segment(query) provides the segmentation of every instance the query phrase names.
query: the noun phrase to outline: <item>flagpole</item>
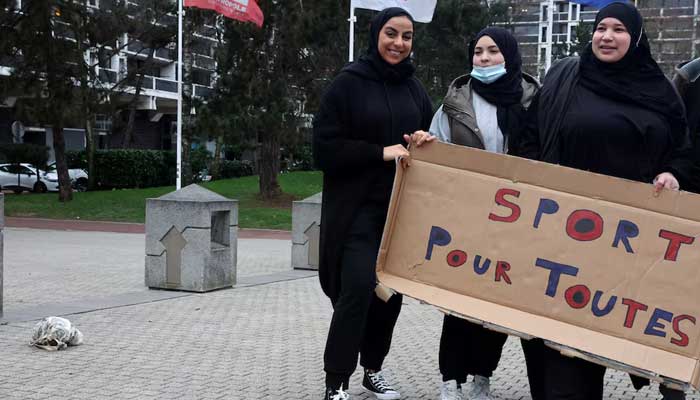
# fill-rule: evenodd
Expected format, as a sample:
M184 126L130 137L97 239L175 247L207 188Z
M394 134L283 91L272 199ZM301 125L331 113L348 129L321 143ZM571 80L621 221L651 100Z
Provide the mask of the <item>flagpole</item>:
M548 5L548 12L547 21L548 19L547 29L546 42L547 44L545 52L545 72L548 71L551 66L552 56L552 50L553 42L552 44L553 36L553 26L554 28L553 19L555 3L554 0L549 0Z
M354 23L356 22L355 11L355 7L353 7L351 0L350 11L350 17L348 20L350 24L349 31L349 60L350 62L354 61Z
M177 134L176 157L176 190L180 190L182 186L181 177L181 173L182 167L181 163L182 151L182 83L182 59L183 55L182 42L183 7L183 0L178 0L178 45L177 78L177 89L178 93L177 102Z

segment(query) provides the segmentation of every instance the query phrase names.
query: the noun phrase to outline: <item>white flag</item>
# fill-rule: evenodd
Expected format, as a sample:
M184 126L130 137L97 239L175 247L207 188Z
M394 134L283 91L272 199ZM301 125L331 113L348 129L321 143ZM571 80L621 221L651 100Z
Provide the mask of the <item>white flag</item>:
M426 23L431 22L436 4L437 0L351 0L351 7L375 10L382 10L389 7L400 7L408 11L414 19L414 21Z

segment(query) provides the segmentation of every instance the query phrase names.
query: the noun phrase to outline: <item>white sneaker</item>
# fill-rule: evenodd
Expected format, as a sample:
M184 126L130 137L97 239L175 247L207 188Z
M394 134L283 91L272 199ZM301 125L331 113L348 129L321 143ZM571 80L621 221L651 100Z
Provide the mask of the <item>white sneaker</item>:
M326 393L324 399L325 400L349 400L350 398L349 394L346 393L341 386L341 388L337 390L335 390L328 388L326 389Z
M441 383L441 400L464 400L464 396L462 392L462 388L457 384L456 380L452 380Z
M490 379L486 377L475 375L470 389L468 395L468 400L494 400L490 393Z

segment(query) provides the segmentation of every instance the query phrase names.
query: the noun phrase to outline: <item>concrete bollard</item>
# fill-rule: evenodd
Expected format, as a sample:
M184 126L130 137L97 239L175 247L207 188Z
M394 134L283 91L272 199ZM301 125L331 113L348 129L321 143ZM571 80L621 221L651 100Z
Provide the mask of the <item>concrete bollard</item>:
M193 184L155 199L147 199L146 208L146 237L145 284L150 288L168 289L199 292L204 292L233 286L236 282L237 237L238 221L238 203L195 184Z
M321 208L322 193L318 193L301 201L293 201L292 214L292 268L297 269L301 269L318 270Z

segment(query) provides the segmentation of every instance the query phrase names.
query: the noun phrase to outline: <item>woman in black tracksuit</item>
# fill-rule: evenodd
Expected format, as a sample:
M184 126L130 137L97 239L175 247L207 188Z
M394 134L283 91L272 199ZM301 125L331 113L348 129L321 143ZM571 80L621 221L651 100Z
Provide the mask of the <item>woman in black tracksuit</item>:
M320 110L314 121L314 160L323 173L323 188L319 274L322 288L332 302L334 311L329 330L324 357L327 399L345 399L349 396L343 391L356 367L358 355L365 370L363 386L381 399L399 399L399 394L386 381L380 373L383 361L389 350L394 326L401 308L402 296L397 294L385 302L375 295L376 277L375 266L394 178L397 158L409 155L403 144L407 137L415 131L428 129L432 114L432 104L425 89L414 76L415 68L410 59L413 36L413 18L402 8L389 8L379 13L372 22L368 50L359 60L346 66L333 81L322 99Z

